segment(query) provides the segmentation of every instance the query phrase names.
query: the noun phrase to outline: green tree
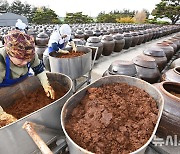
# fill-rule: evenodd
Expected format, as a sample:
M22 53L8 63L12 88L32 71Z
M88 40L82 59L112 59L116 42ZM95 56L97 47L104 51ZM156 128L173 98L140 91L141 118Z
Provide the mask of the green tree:
M22 15L26 17L27 17L28 21L30 19L32 14L31 15L32 11L31 6L30 4L25 3L23 8L22 11Z
M9 2L8 4L7 0L1 0L0 3L0 13L3 13L8 12L9 6Z
M116 17L113 13L107 14L104 12L102 12L98 14L97 18L97 22L100 23L116 23Z
M156 17L154 18L159 18L168 17L172 22L172 24L175 24L180 18L180 0L161 0L161 2L155 6L157 7L152 11L152 15Z
M66 13L66 18L65 16L64 22L67 23L71 24L74 23L90 23L94 22L93 18L88 16L89 15L83 15L82 12L77 12L75 13Z
M33 18L38 8L36 7L31 7L30 17L29 15L28 20L30 23L32 23Z
M11 12L17 14L22 15L23 13L24 4L23 3L22 4L20 0L17 0L13 1L14 2L10 5L9 10Z
M36 24L59 24L60 22L60 21L57 15L54 11L50 9L45 7L40 7L42 8L37 9L32 19L32 22Z

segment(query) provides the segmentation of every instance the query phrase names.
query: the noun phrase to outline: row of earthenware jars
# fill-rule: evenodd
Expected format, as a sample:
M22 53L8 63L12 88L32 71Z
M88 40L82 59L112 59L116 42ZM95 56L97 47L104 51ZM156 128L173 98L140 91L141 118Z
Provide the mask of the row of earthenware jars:
M125 75L139 78L146 81L150 83L155 83L159 80L161 75L157 67L157 65L154 58L150 57L151 56L140 55L136 57L131 61L117 60L113 62L112 63L109 67L103 74L103 76L116 75Z
M171 69L168 70L163 73L161 79L162 82L160 83L155 84L156 88L160 91L164 99L164 107L160 123L156 134L160 137L162 137L166 140L168 135L174 136L175 134L178 138L180 135L180 89L180 59L178 58L171 63ZM180 38L178 37L173 37L164 42L168 43L174 49L174 53L179 52ZM180 33L178 33L177 36L180 35ZM171 49L167 50L170 51L170 50Z

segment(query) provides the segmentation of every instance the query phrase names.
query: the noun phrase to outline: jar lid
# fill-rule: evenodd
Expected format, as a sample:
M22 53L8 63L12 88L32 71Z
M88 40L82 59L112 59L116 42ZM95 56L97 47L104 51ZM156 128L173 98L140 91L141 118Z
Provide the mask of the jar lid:
M109 73L115 75L115 74L118 75L122 75L135 76L137 73L135 66L135 64L131 61L115 60L117 61L115 61L110 65L108 69Z
M122 40L124 38L122 34L116 34L112 36L114 37L113 38L116 40Z
M148 68L156 68L157 66L157 65L154 58L149 56L143 55L138 55L137 57L133 58L133 63L136 65Z
M87 42L92 43L99 43L100 41L99 37L89 37L87 40Z
M40 38L49 38L49 37L46 33L42 32L38 34L37 37Z
M133 36L129 33L124 33L123 36L126 37L131 37Z
M166 56L163 50L164 49L159 48L161 47L154 47L156 46L149 48L143 51L144 54L149 56L160 57L165 57Z
M131 32L131 35L134 36L138 36L138 33L136 32Z
M110 35L104 35L102 38L102 40L112 41L113 39L114 38Z

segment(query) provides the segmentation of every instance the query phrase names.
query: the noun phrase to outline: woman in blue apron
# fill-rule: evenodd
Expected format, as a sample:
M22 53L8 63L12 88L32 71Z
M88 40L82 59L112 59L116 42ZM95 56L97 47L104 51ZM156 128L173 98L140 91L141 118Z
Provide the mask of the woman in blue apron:
M77 50L74 42L72 41L71 36L71 29L69 25L67 24L63 24L60 28L56 30L51 34L48 44L48 48L44 51L43 56L43 60L46 70L50 71L49 57L49 53L50 53L54 51L55 51L66 54L70 52L66 50L63 50L65 46L66 46L68 42L70 42L73 49L73 51L77 52L75 51Z
M55 93L48 81L47 75L46 75L43 63L38 58L37 52L36 54L35 52L35 48L34 39L30 36L18 30L15 30L11 31L6 35L4 39L5 43L5 48L0 49L0 87L5 87L13 85L18 83L22 81L29 76L29 69L31 68L40 80L45 92L47 96L52 98L53 100L55 97Z

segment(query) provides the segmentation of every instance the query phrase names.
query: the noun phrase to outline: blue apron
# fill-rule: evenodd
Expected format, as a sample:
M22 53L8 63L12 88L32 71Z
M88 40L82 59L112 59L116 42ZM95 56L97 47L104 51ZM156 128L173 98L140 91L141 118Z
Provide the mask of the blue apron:
M57 47L61 49L64 48L64 43L60 44L58 42L57 46L59 46ZM48 54L54 51L55 50L51 47L48 47Z
M30 65L30 63L27 64L28 70L28 72L24 75L16 79L12 79L10 78L11 74L10 65L10 59L8 55L6 57L6 69L5 78L2 82L1 84L0 82L0 87L5 87L10 86L17 83L21 82L23 80L28 77L29 73Z

